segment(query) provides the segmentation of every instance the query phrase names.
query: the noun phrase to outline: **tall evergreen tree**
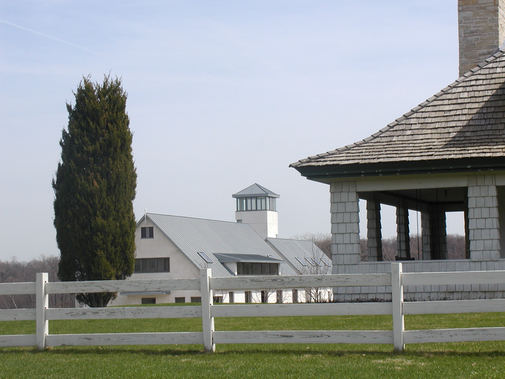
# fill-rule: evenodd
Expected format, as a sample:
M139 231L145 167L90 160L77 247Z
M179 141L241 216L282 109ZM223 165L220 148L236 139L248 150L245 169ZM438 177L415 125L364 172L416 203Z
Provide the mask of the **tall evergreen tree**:
M83 78L75 94L75 105L66 104L69 115L68 130L63 130L60 145L62 149L61 158L52 185L55 193L54 208L55 216L54 221L61 258L58 270L58 277L63 281L107 280L124 279L132 274L134 269L135 235L136 225L133 210L137 177L132 154L132 134L129 127L129 118L126 112L126 96L120 79L111 79L110 75L104 77L103 84L91 82L90 78ZM115 294L99 293L77 294L77 300L92 307L105 307Z

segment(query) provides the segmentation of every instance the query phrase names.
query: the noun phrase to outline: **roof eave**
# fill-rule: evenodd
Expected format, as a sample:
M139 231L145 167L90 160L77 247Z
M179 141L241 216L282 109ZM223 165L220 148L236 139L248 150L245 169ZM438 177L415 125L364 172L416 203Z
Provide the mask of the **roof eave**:
M505 157L492 158L443 159L443 160L396 162L365 164L333 165L302 165L294 168L303 176L310 180L327 183L336 178L350 178L405 175L421 175L443 173L455 173L505 170Z

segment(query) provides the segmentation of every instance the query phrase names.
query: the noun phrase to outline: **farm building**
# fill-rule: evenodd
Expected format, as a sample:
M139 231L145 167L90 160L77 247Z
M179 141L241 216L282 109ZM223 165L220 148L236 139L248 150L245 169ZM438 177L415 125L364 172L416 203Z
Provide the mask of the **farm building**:
M331 273L331 263L328 257L310 241L276 238L278 233L278 220L276 206L278 195L257 184L253 185L233 195L236 200L236 222L203 219L159 214L147 213L138 221L136 232L136 262L135 271L130 279L177 279L198 278L200 268L211 268L213 277L225 277L247 275L297 275L321 273ZM331 299L332 294L330 289L305 289L240 291L214 292L214 302L226 302L255 303L325 301ZM199 302L201 294L198 290L185 290L160 293L144 292L120 293L113 305L133 304L174 303Z
M348 146L301 160L291 165L308 179L329 184L330 188L333 273L389 272L391 263L383 261L381 245L381 204L396 207L396 220L398 249L396 259L404 262L404 272L440 271L505 270L505 47L500 47L505 38L504 0L483 0L477 1L459 0L460 77L438 93L368 138ZM405 297L419 299L488 298L504 297L505 286L461 286L423 286L407 287ZM446 216L447 212L463 212L465 220L466 259L449 260L446 241L447 233ZM387 288L362 287L350 289L336 289L334 295L337 300L366 299L388 299ZM415 260L411 255L409 236L409 209L421 214L422 255ZM365 262L360 260L359 199L366 200L367 222L368 256Z

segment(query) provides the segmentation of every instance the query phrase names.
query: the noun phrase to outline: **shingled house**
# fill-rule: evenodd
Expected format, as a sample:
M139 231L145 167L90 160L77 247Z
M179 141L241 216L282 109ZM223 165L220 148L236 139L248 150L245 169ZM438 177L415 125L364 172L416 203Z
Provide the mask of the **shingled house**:
M505 50L501 46L505 37L503 13L505 0L460 0L459 5L460 78L429 99L373 135L357 143L299 161L291 165L308 179L329 184L331 197L332 253L334 273L387 272L391 263L383 261L381 245L381 203L396 207L396 216L398 249L396 259L404 261L404 271L433 271L504 270L505 265ZM406 298L432 299L455 298L504 297L505 286L423 286L406 289ZM446 212L465 212L466 259L448 260L446 240ZM422 257L414 261L410 254L408 209L421 213ZM385 288L361 288L335 293L335 298L345 300L356 298L388 298ZM359 199L366 200L368 255L366 262L360 260Z

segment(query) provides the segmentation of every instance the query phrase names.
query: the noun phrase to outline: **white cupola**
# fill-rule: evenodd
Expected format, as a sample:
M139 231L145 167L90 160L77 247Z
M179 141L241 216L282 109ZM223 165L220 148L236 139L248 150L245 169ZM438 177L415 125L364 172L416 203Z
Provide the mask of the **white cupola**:
M278 215L276 209L276 199L281 196L271 191L256 183L231 196L236 199L236 214L235 212L236 221L248 224L263 238L276 238L278 233Z

